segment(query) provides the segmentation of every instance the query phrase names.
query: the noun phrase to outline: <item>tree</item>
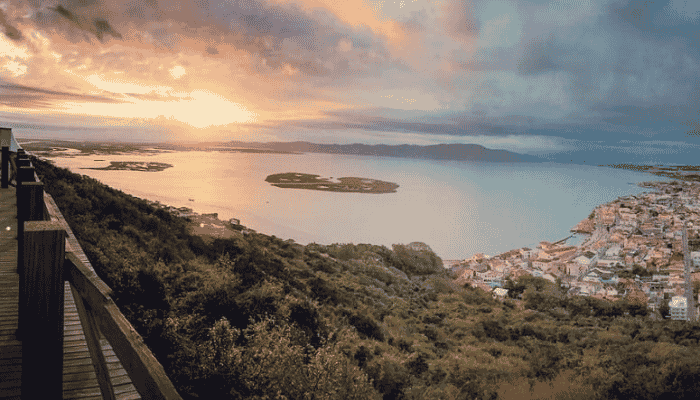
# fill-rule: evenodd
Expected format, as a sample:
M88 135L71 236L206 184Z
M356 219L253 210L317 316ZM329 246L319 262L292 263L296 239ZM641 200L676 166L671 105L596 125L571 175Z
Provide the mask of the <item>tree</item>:
M659 312L662 318L669 318L670 316L670 312L669 301L666 299L664 299L659 307Z

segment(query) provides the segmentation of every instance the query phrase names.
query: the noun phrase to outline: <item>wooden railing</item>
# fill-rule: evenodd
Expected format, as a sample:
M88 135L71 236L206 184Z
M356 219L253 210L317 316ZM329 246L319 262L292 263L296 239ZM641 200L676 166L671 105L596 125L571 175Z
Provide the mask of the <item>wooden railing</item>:
M22 398L62 398L64 318L64 282L69 281L103 398L116 399L100 342L100 334L108 341L142 398L149 399L181 399L162 367L129 322L125 318L110 297L111 289L77 256L83 252L77 243L67 241L70 228L50 195L46 193L27 156L20 150L17 155L18 271L20 276L19 321L17 336L23 346L22 383ZM8 174L7 149L3 145L2 172L0 180L6 188Z

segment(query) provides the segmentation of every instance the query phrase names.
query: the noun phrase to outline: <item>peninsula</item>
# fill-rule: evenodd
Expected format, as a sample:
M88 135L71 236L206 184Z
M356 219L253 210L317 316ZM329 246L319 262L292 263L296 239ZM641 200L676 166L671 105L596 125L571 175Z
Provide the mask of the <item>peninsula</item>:
M320 178L319 175L290 172L291 173L284 173L269 175L265 180L274 186L282 188L288 188L314 190L339 192L368 193L378 194L383 193L395 193L399 185L395 183L373 179L354 177L342 177L335 180L332 178Z

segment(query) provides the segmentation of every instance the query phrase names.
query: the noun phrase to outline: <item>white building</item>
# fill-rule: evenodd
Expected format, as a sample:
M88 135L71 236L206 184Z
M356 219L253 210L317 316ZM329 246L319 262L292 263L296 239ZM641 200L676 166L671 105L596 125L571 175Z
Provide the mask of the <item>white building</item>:
M574 261L579 264L586 267L591 264L591 259L588 258L584 256L580 256L576 258L575 257Z
M696 251L690 253L693 263L694 266L696 267L700 266L700 252Z
M605 256L608 257L618 257L620 252L622 251L622 248L618 245L616 245L611 247L605 252Z
M676 320L688 320L687 311L687 304L685 296L673 296L669 303L670 313L671 319Z

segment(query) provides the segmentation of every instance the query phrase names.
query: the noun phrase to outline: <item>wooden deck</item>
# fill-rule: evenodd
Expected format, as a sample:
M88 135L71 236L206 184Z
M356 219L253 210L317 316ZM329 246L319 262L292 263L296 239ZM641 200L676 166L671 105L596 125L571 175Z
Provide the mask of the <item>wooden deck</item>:
M0 189L0 399L21 399L22 343L15 336L18 320L19 279L17 271L17 240L16 197L14 188ZM70 286L66 281L65 290L63 391L63 399L102 399L96 376ZM102 338L101 343L117 398L125 400L141 398L109 344ZM66 251L74 251L79 258L91 268L69 227L66 225L69 237Z

